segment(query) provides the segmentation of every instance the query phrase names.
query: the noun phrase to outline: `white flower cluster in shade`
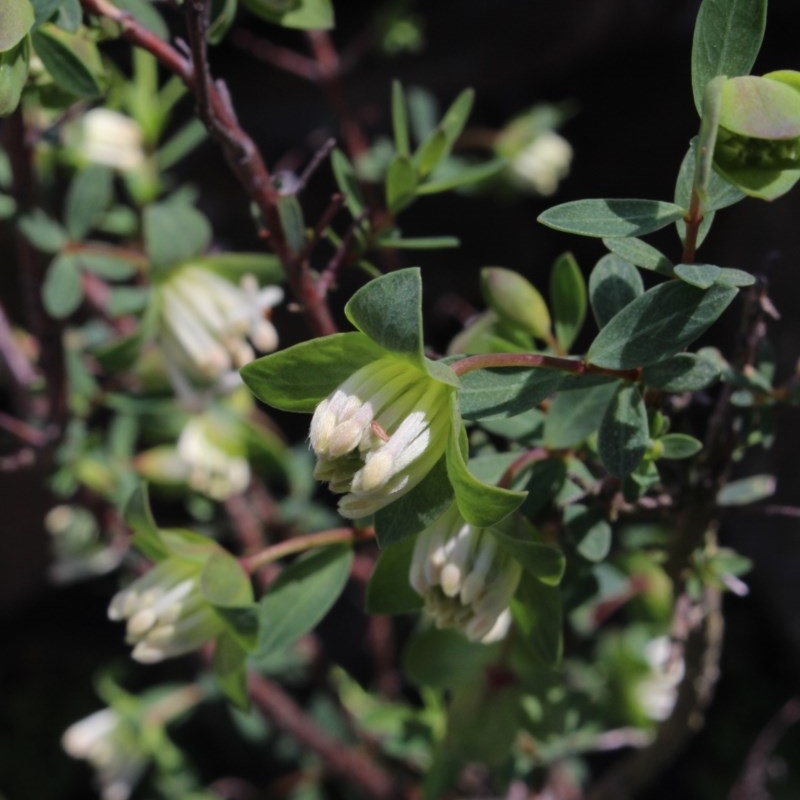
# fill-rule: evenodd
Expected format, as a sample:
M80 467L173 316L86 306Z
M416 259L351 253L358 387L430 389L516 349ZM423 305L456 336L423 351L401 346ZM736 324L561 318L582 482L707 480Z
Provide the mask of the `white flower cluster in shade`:
M116 621L127 620L126 642L134 646L132 657L142 663L154 663L192 651L219 635L224 625L203 596L199 586L200 564L169 558L160 562L148 572L113 597L108 612L109 619Z
M241 455L231 452L209 430L209 423L201 414L189 420L182 430L177 443L177 453L182 462L186 465L188 472L187 480L192 489L215 500L223 500L243 492L250 482L251 473L248 460Z
M510 165L513 176L520 187L530 189L542 196L550 196L556 192L559 182L569 173L573 152L572 148L568 141L553 131L545 131L513 156Z
M331 491L345 495L339 502L339 511L345 518L358 519L373 513L408 492L422 480L443 454L446 444L449 422L449 388L399 356L385 356L359 369L315 409L310 428L310 444L317 458L314 474L315 479L329 482Z
M141 168L147 159L144 150L142 129L135 120L119 112L104 108L95 108L90 110L80 118L77 131L77 150L85 158L91 162L128 172Z
M223 378L232 370L243 366L255 358L254 346L259 352L270 352L277 348L278 340L277 332L268 317L268 311L283 300L282 288L274 286L260 288L254 275L244 275L238 286L209 269L197 264L188 264L178 268L155 287L155 301L158 305L158 339L169 365L192 378L215 382Z
M71 725L63 734L62 747L73 758L87 760L96 773L102 800L127 800L148 764L148 759L137 746L135 734L131 726L112 708L104 708Z
M517 562L498 548L496 539L489 530L476 528L464 521L454 504L443 516L419 534L413 554L409 577L412 588L425 599L425 609L439 628L459 628L473 642L491 643L504 638L511 624L509 605L520 580L521 568Z
M685 663L683 657L676 653L673 641L667 636L661 636L648 642L644 649L644 658L651 670L650 674L636 685L636 695L646 714L655 721L663 721L670 715L677 699L677 689L685 674Z

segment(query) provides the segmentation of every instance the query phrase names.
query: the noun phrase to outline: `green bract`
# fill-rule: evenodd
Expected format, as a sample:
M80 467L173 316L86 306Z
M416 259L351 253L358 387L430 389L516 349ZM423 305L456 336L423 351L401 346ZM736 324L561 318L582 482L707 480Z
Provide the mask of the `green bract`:
M317 458L316 477L329 482L331 490L344 495L338 506L343 516L359 519L380 511L374 522L382 544L420 531L453 495L463 517L472 524L485 526L503 518L521 503L524 495L484 484L469 473L465 463L466 442L457 402L458 379L449 367L424 357L421 318L421 281L418 269L406 269L384 276L366 285L351 298L344 311L360 332L334 335L298 345L248 365L240 371L246 383L262 401L284 410L314 412L309 440ZM405 508L399 522L387 507L402 497Z

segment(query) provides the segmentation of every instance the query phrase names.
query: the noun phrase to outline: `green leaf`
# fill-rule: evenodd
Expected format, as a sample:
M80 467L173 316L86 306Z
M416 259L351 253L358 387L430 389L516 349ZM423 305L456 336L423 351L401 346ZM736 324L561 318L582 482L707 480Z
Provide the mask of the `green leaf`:
M597 237L626 237L639 236L658 230L683 217L686 213L685 209L671 203L661 201L634 199L587 199L565 203L547 210L538 217L539 222L554 229L576 234Z
M534 653L545 665L555 666L560 662L563 648L562 623L562 604L560 590L556 587L546 585L532 576L524 573L511 608L516 622Z
M399 249L442 249L458 247L461 244L458 238L450 236L420 237L414 238L397 238L396 231L377 240L376 246L384 248Z
M579 504L568 505L565 510L564 515L567 532L576 543L576 550L586 560L595 563L604 560L610 551L612 540L612 529L608 521L596 511Z
M278 211L281 227L292 255L296 255L302 251L306 242L306 233L302 209L296 194L281 195L278 200Z
M207 602L216 607L225 608L233 608L245 606L253 602L253 592L249 577L244 571L236 558L221 549L211 554L205 561L200 576L200 588L203 596Z
M154 562L160 561L168 557L169 551L152 516L146 483L141 482L133 491L124 509L123 518L127 524L134 532L131 544L148 559Z
M334 10L331 0L243 0L244 6L255 15L270 22L289 28L308 30L326 30L334 27Z
M395 148L398 154L405 157L410 157L410 150L409 129L406 108L406 103L402 85L397 79L392 82L392 120Z
M205 216L190 206L176 202L152 203L143 210L143 228L146 251L153 269L159 269L173 266L201 253L209 246L212 234L210 226Z
M763 139L794 139L800 136L800 92L785 83L771 79L747 75L728 79L723 83L719 124L729 131L742 136Z
M585 319L587 304L586 284L577 262L572 253L567 252L557 258L550 275L550 302L553 312L556 340L564 352L568 352L580 332Z
M188 121L163 143L159 147L155 154L155 159L158 169L163 172L171 168L207 139L208 132L203 123L195 118Z
M386 178L386 201L388 209L391 213L396 214L404 208L413 200L417 183L416 171L409 156L400 154L396 154L392 159L389 165Z
M503 322L513 328L518 328L539 339L547 341L551 338L551 320L548 307L540 292L523 276L515 271L500 267L486 267L481 270L481 286L484 297L489 305Z
M447 138L447 143L445 154L448 154L463 131L473 106L475 93L473 89L464 89L457 97L445 113L440 123L439 127L445 134Z
M412 588L409 581L409 574L412 557L416 541L415 537L407 537L402 540L383 548L374 569L366 590L366 611L370 614L400 614L419 610L424 604L423 599Z
M59 8L55 23L60 28L69 32L74 33L79 29L82 21L82 8L79 0L63 0Z
M249 710L250 704L247 688L246 652L229 633L223 633L217 640L212 663L214 677L224 696L236 707L245 712Z
M680 264L675 267L675 275L690 285L703 289L708 288L715 283L728 286L740 287L753 285L756 277L746 271L730 268L723 268L713 265L692 263L694 264Z
M212 0L210 15L210 23L207 34L208 42L213 45L219 44L224 38L230 29L235 19L238 8L238 0Z
M695 455L702 450L702 442L689 435L677 433L671 434L665 435L657 440L657 443L660 447L660 458L677 460L689 458Z
M708 359L695 354L687 353L680 353L647 367L643 370L642 379L645 384L669 392L683 392L696 391L706 388L719 379L720 373L720 367Z
M109 292L107 309L109 316L114 318L138 313L145 309L151 296L149 287L125 286L113 288ZM83 264L79 258L79 263Z
M30 39L26 36L22 41L9 50L0 52L0 117L8 116L17 108L28 77L30 58Z
M693 96L699 114L702 110L703 94L707 83L718 75L736 76L749 74L762 43L766 22L767 0L704 0L699 10L695 26L691 59Z
M355 219L364 212L365 207L364 202L354 169L347 157L340 149L336 148L331 152L331 164L335 180L340 191L344 197L345 203Z
M526 496L526 492L515 492L482 482L470 473L462 453L458 429L454 427L449 438L447 453L447 473L455 493L456 503L461 514L469 524L482 528L492 526L506 517L520 506Z
M149 0L116 0L115 5L133 16L135 20L163 41L168 41L169 37L169 30L163 18L154 6L154 3Z
M47 22L32 34L32 40L35 52L53 79L60 87L76 96L89 99L97 97L102 94L102 88L97 76L102 74L102 63L94 42L79 34L70 34L59 29Z
M50 315L58 319L66 318L79 307L83 299L83 291L80 274L75 257L71 255L59 255L49 264L42 286L42 298L44 306Z
M287 647L318 624L337 600L347 581L353 556L351 549L343 546L333 546L316 550L300 557L283 571L259 602L260 635L255 658L260 660Z
M561 449L575 446L581 443L598 428L612 397L616 391L619 382L610 379L582 380L575 388L562 388L551 403L546 416L544 431L544 442L549 449Z
M774 476L766 474L762 474L736 480L729 483L718 492L716 499L717 504L721 506L735 506L746 505L763 500L774 494L776 486L776 480Z
M603 328L614 316L644 293L644 285L639 271L629 262L614 254L607 254L600 259L590 274L589 283L589 295L593 313L599 328Z
M137 271L136 266L128 260L112 253L84 251L76 250L73 254L79 267L106 280L113 281L127 280L134 276ZM140 287L130 287L140 289Z
M256 277L260 285L275 284L281 284L285 277L283 267L278 257L272 254L262 253L216 253L203 256L194 260L198 264L219 274L231 282L238 283L244 276L249 274Z
M438 128L431 132L425 140L419 147L413 157L413 162L416 168L418 177L422 179L431 173L447 154L448 148L448 139L444 129Z
M419 268L409 268L390 273L367 283L356 292L345 306L345 313L348 319L374 342L390 351L403 354L416 363L423 365L422 313L422 286Z
M621 237L623 238L603 238L603 244L614 254L638 267L659 273L672 278L674 266L666 256L653 246L637 238Z
M598 453L606 469L615 476L624 477L630 474L640 463L646 451L649 440L649 430L647 412L641 393L635 385L623 384L619 387L607 409L600 426L598 436Z
M564 458L555 457L536 462L531 467L528 481L525 488L528 492L528 496L521 507L521 512L529 518L534 518L553 501L564 485L567 475L567 464Z
M249 363L239 371L244 381L256 397L269 405L282 410L311 413L319 402L326 397L357 369L381 357L385 352L367 337L360 333L342 333L307 341Z
M459 631L448 629L440 630L429 628L418 633L409 642L403 655L403 671L410 681L419 686L428 686L440 689L451 689L461 686L474 686L477 678L498 656L500 645L496 643L489 645L471 642Z
M557 548L545 543L538 531L522 517L514 516L488 530L495 538L502 549L511 555L529 573L547 585L554 586L558 585L563 577L566 566L566 560L563 553Z
M257 647L259 632L259 625L258 608L252 601L252 592L251 590L249 604L240 606L215 606L215 612L223 621L227 629L227 633L234 638L243 649L248 652L253 652Z
M374 515L376 536L381 547L390 546L419 532L437 520L453 502L453 490L448 477L444 456L417 486Z
M11 196L0 193L0 220L10 218L16 213L17 207L15 199Z
M695 340L718 319L737 294L737 288L716 284L704 291L678 281L672 281L652 288L624 308L602 329L585 356L589 362L601 367L613 369L626 369L654 364L682 350Z
M47 215L42 209L36 208L21 218L18 223L20 231L34 247L44 252L54 253L60 250L68 240L67 234L60 224Z
M433 178L418 186L416 190L416 195L426 195L438 193L463 186L481 182L501 172L506 166L506 161L502 159L495 159L487 162L464 167L439 179Z
M104 165L91 164L77 172L70 184L65 201L65 226L72 240L82 240L102 217L112 202L113 196L113 171Z
M461 415L466 419L495 419L515 416L535 407L558 389L564 379L564 373L554 369L498 368L471 371L460 377L462 387L458 394Z
M30 30L34 23L34 10L29 0L4 0L0 8L0 52L9 50L21 42Z
M736 189L750 196L769 201L776 199L791 190L800 178L800 169L778 169L772 170L755 167L736 167L727 164L723 166L719 161L714 161L714 168L724 181L734 185Z

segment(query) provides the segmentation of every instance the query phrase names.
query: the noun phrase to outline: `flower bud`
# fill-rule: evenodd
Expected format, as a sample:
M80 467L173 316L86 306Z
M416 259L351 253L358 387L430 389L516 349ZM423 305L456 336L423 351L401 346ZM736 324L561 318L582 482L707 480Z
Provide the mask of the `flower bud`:
M411 587L425 599L425 608L439 628L454 627L461 629L470 641L490 643L504 638L511 623L509 605L521 577L521 566L497 546L496 540L489 529L479 529L465 522L454 504L444 515L419 534L414 550L409 577Z
M155 286L154 300L158 309L158 340L171 371L195 380L214 382L221 380L228 373L243 366L256 356L249 342L262 351L275 349L277 345L277 332L265 313L283 299L283 292L278 286L260 289L253 275L244 275L238 287L218 274L198 264L187 264L177 268Z
M203 565L203 561L192 561L172 557L160 562L148 572L113 597L108 612L109 619L117 621L127 620L126 642L134 646L132 657L142 663L154 663L192 651L208 641L216 638L223 630L223 623L201 592L199 581Z

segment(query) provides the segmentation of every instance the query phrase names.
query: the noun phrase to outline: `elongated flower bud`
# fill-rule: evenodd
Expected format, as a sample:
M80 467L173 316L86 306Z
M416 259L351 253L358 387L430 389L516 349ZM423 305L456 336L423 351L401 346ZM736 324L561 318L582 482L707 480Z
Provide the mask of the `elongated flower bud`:
M142 663L154 663L192 651L218 636L223 631L223 623L202 595L199 584L202 562L180 560L176 558L167 558L113 597L108 612L109 619L127 621L126 642L134 646L132 657Z
M411 585L425 600L425 608L439 628L455 627L461 629L471 641L489 643L503 639L511 623L509 604L519 583L521 572L520 565L499 548L490 530L476 528L464 521L454 504L443 516L419 534L414 550L409 578Z

